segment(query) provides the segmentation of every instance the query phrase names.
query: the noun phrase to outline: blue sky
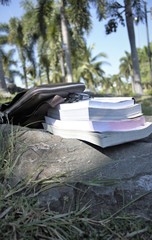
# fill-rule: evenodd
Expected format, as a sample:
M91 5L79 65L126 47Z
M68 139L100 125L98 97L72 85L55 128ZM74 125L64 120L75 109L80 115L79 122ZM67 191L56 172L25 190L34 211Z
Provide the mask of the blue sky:
M119 26L117 32L112 34L108 35L105 34L105 22L98 22L95 11L92 11L93 23L93 28L88 38L87 39L88 45L90 45L94 43L95 45L94 53L96 54L100 52L105 52L108 56L108 62L112 65L110 66L107 65L103 67L106 73L107 74L117 74L119 70L119 59L124 56L125 56L124 52L126 51L131 52L126 27ZM135 26L136 44L137 48L142 48L143 46L147 46L147 41L146 28L145 24L140 24L137 26ZM148 12L147 16L148 20L149 34L150 41L152 41L152 18ZM148 0L147 3L147 11L148 9L149 11L152 6L152 1Z
M125 55L124 52L126 51L130 52L130 48L128 38L127 31L125 27L119 26L118 31L109 35L105 34L104 22L99 22L96 18L96 14L94 10L92 10L93 27L91 32L87 38L87 42L88 46L90 46L94 44L93 56L94 56L100 52L107 54L108 58L106 59L102 59L104 62L104 60L110 63L110 65L104 65L103 68L107 76L108 75L117 74L119 70L119 59ZM20 5L20 1L18 0L11 0L11 2L8 6L4 6L0 5L0 22L7 22L10 18L14 16L19 17L23 14L23 10ZM146 27L144 24L140 24L139 26L135 26L136 42L137 47L140 47L147 46L147 42ZM152 41L152 18L148 12L147 17L148 17L149 35L150 41ZM147 11L148 9L149 11L152 6L152 2L151 0L147 0Z

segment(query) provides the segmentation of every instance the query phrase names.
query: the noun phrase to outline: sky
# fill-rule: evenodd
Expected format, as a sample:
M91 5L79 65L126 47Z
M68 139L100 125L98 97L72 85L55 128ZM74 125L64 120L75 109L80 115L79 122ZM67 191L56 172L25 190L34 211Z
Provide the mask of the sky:
M110 35L106 35L105 32L105 22L98 22L95 10L92 10L91 15L92 13L92 19L93 25L92 30L88 36L86 38L88 47L94 45L93 53L93 57L94 56L101 52L106 54L108 58L102 58L102 61L106 61L110 64L105 64L103 65L103 69L105 72L106 76L117 74L119 71L120 58L124 56L125 56L125 51L131 52L130 51L130 47L126 27L119 26L117 32L115 33L111 33ZM11 17L20 17L24 12L20 5L21 0L11 0L9 6L4 6L0 5L0 22L8 22ZM137 48L142 48L143 46L147 46L147 42L146 25L144 24L139 24L139 25L135 27L136 44ZM150 13L150 12L147 13L149 33L149 40L152 41L152 17ZM147 0L147 11L149 11L152 7L152 0Z
M115 74L117 74L119 70L120 58L124 56L125 56L125 51L131 52L129 42L127 31L126 27L120 26L120 24L116 33L111 33L110 35L106 35L105 32L105 23L107 22L98 22L95 11L92 12L93 22L93 28L88 38L87 39L88 45L90 45L94 43L95 45L94 53L96 54L100 52L103 52L107 54L108 58L107 61L112 65L105 65L104 68L105 72L110 75ZM135 26L136 46L138 48L142 48L143 46L147 46L147 42L146 25L144 24L139 24L139 26ZM149 36L149 40L152 41L152 17L149 12L147 15L148 20ZM147 0L147 12L152 7L152 0Z

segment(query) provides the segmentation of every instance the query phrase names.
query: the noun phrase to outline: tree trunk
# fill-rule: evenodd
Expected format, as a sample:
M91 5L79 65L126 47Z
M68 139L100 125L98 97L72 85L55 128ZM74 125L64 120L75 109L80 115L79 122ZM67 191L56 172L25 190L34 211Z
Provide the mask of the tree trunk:
M47 79L47 83L50 84L51 82L50 83L49 71L49 67L47 66L45 66L46 73Z
M64 12L64 5L62 0L61 13L60 11L61 17L61 28L62 34L63 48L65 53L66 65L67 82L69 82L69 83L73 81L72 78L72 73L71 56L70 45L69 36L68 32L67 23Z
M62 81L64 84L65 80L65 76L66 77L65 73L64 62L64 55L63 51L61 52L59 58L60 56L60 63L62 75Z
M6 85L4 73L2 61L2 55L0 51L0 90L8 91L7 90L7 85Z
M26 70L26 59L24 55L24 50L21 48L22 49L18 48L19 55L22 63L22 66L24 78L25 88L28 89L27 75Z
M133 20L133 16L131 6L131 0L124 0L125 6L125 10L126 22L128 34L131 49L131 53L133 68L133 92L139 95L142 95L143 93L141 82L140 72L139 65L138 57L135 40L135 36Z
M25 85L26 90L28 87L27 76L26 71L26 67L24 63L23 65L23 72Z

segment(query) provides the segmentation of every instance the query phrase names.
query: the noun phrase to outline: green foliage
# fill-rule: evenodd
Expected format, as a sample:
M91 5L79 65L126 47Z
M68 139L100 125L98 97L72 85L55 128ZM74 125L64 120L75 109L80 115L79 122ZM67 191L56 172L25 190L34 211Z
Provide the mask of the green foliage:
M2 57L3 67L5 74L5 81L6 79L8 83L14 83L15 79L15 76L18 76L16 75L20 76L20 72L15 70L13 67L17 67L17 61L14 60L15 49L9 49L11 50L7 50L9 51L7 52L2 51Z
M4 5L8 5L9 4L11 0L0 0L0 4Z
M69 7L67 9L67 14L70 15L70 21L73 26L74 24L74 27L78 34L82 36L84 32L85 32L89 33L91 29L91 19L90 10L89 1L83 0L79 1L67 1L67 7L69 4Z
M106 33L109 34L117 31L117 26L118 28L119 23L124 26L125 26L125 22L126 20L126 25L131 49L131 53L133 69L132 81L133 91L135 94L142 95L143 91L141 83L140 72L138 60L138 56L136 48L135 40L134 25L134 16L138 17L140 21L143 19L144 15L144 7L143 0L138 1L134 0L135 1L128 0L124 0L124 5L121 5L119 2L115 1L108 1L107 4L106 15L107 13L107 21L108 21L105 27L106 27ZM138 14L139 15L134 15L134 14Z
M45 81L45 83L66 81L66 76L67 72L66 68L67 64L65 60L66 58L66 50L63 45L63 38L61 30L61 6L64 7L64 11L67 27L69 34L71 56L71 61L74 75L73 77L76 82L80 81L80 79L85 78L89 86L98 85L99 79L94 75L103 75L103 71L100 63L92 65L92 70L88 68L90 63L87 59L84 75L84 67L80 74L76 79L76 69L81 68L81 65L86 53L86 43L84 39L84 34L89 32L92 26L91 23L90 4L98 8L98 13L103 13L104 7L96 1L75 1L69 0L63 1L38 1L36 5L27 0L28 1L22 1L22 7L24 8L25 12L21 19L11 18L8 27L9 30L8 35L8 44L10 43L16 45L23 68L24 79L27 87L27 81L33 79L34 84L36 84L36 79ZM36 64L35 57L37 55L37 62ZM32 69L32 76L30 71L29 69Z
M73 75L74 81L79 81L83 80L85 82L86 88L90 88L92 91L96 91L96 88L100 88L104 81L104 77L105 73L102 69L102 65L104 64L108 64L108 62L104 61L102 61L102 57L103 59L105 58L106 59L107 57L105 53L100 53L93 57L92 56L92 51L94 46L92 46L88 48L84 47L83 51L80 55L80 52L77 52L78 55L76 64L77 65L73 64Z
M148 97L144 98L144 97L140 100L142 105L143 114L148 116L152 116L152 97ZM152 92L151 90L151 94L152 96Z
M140 67L141 81L144 89L144 93L147 95L151 95L151 91L152 81L150 71L150 67L148 55L148 49L145 45L143 48L138 48L138 54ZM126 82L128 82L132 81L133 75L133 67L131 58L131 54L129 52L125 51L125 56L120 59L120 63L119 68L120 72L119 73L121 76L122 77L126 79ZM151 52L152 50L152 42L151 44Z
M145 45L143 48L139 48L138 51L140 65L140 69L142 82L144 86L145 90L145 94L146 93L151 95L152 79L151 80L150 66L148 54L148 49ZM152 43L150 43L150 46L152 52Z
M109 19L106 25L105 24L106 30L106 34L109 34L113 32L116 32L119 25L120 24L123 26L125 26L125 4L128 4L127 1L124 1L124 5L120 3L117 1L109 1L107 2L106 11L107 15L107 19ZM143 22L144 20L144 1L142 0L138 1L134 0L135 1L131 1L132 5L132 8L133 16L136 16L138 20L138 22Z
M23 69L20 75L27 85L29 81L30 86L45 83L54 83L66 81L66 70L65 51L61 31L61 19L60 10L62 1L37 1L37 5L36 3L26 0L21 2L25 12L21 19L11 18L9 24L5 24L1 25L1 31L5 31L5 35L1 36L0 40L5 44L14 44L18 51L20 60L22 63ZM107 82L108 76L106 79L102 66L105 62L101 61L98 57L105 57L100 54L94 59L90 50L86 48L86 42L83 35L90 32L92 26L90 12L90 6L96 7L98 19L101 20L105 18L109 19L109 26L107 23L107 32L116 31L119 23L124 25L124 6L118 1L84 1L66 0L64 3L64 11L67 22L67 26L70 38L70 42L71 60L73 72L73 81L77 82L83 80L88 88L96 90L102 85L103 87L102 91L113 91L116 95L116 90L125 94L130 94L130 78L133 77L133 66L131 60L131 54L125 52L126 56L121 58L120 71L118 78L121 78L122 84L120 91L120 84L114 88L112 87L114 75ZM141 72L142 82L147 93L148 92L150 75L148 69L148 65L147 58L140 57ZM138 19L143 20L143 1L136 1L134 0L132 6L134 14L138 15ZM5 75L9 76L9 71L10 65L5 70ZM13 70L11 78L13 78L17 72ZM115 80L115 85L119 84ZM109 83L110 89L107 88Z
M106 25L105 24L106 30L106 34L110 34L112 32L116 32L117 30L118 24L115 19L110 19Z

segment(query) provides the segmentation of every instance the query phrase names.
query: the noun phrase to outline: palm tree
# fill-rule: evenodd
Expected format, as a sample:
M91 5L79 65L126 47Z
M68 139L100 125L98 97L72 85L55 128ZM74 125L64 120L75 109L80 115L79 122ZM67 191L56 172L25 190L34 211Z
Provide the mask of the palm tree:
M70 82L72 81L72 65L71 54L73 46L72 44L72 40L71 35L76 42L77 35L78 36L84 37L83 36L84 32L88 32L91 28L91 19L89 1L83 0L79 1L71 0L73 1L65 0L61 0L57 2L61 3L60 4L60 12L62 40L62 46L65 56L66 61L66 65L67 81Z
M98 1L88 0L89 1L83 0L79 1L71 0L45 1L37 0L37 6L33 7L30 1L25 0L24 3L24 8L27 12L26 13L27 17L28 15L26 32L28 37L33 34L37 35L38 54L39 60L39 66L42 66L40 70L46 70L46 77L48 82L53 81L65 81L69 82L74 81L78 81L79 77L76 79L75 67L79 68L77 57L79 58L79 55L85 55L85 46L84 33L88 33L91 29L91 25L90 4L94 4L96 8L100 9L101 14L103 8L100 6ZM85 78L87 77L89 80L89 74L90 73L85 74Z
M144 88L148 90L150 87L151 89L152 84L150 79L151 79L149 68L149 63L148 52L148 48L149 47L145 46L141 49L138 49L138 53L139 57L140 68L142 83L144 87Z
M129 78L129 77L133 75L133 69L131 55L129 52L125 51L125 56L121 58L120 59L120 67L119 65L120 72L126 79L127 82Z
M0 4L4 5L8 5L11 0L0 0Z
M71 53L73 55L75 44L77 41L77 37L83 36L85 28L87 31L90 27L90 16L89 9L87 1L81 1L57 0L59 1L49 2L38 1L37 10L38 8L37 16L40 21L39 24L39 29L42 34L41 35L45 40L50 42L50 47L54 47L53 51L50 50L49 54L55 58L54 62L59 61L61 65L62 75L62 79L66 79L67 83L73 81L72 76L72 60ZM52 53L54 50L54 54Z
M18 51L19 57L21 61L22 65L23 72L25 84L25 87L28 88L27 76L26 71L26 45L24 43L23 26L21 20L18 20L20 19L13 17L15 18L11 18L9 22L9 42L14 45L15 45Z
M60 13L61 25L62 41L63 47L65 54L66 63L67 77L67 82L71 82L73 81L72 76L72 72L71 55L71 51L69 35L68 27L68 23L65 12L65 2L64 0L60 0Z
M0 89L3 89L5 92L7 89L7 88L5 80L3 67L2 60L2 51L0 48Z
M124 83L121 78L119 74L116 74L111 77L111 81L113 86L113 89L116 95L122 95L125 89L125 87Z
M104 77L105 73L102 68L103 63L104 64L109 64L106 62L101 60L101 58L105 58L107 57L106 54L102 53L97 54L96 56L92 57L92 52L93 46L88 48L86 47L84 48L85 52L84 54L82 51L81 55L79 52L79 56L77 59L76 65L73 71L74 72L73 77L76 80L74 81L79 81L83 80L85 82L86 86L87 87L94 91L96 88L101 87L104 80Z
M59 11L58 9L58 13L55 8L55 6L53 9L53 2L49 1L38 1L37 6L36 6L29 1L25 0L22 5L24 9L26 12L22 19L23 21L23 29L25 42L29 42L29 39L31 39L30 41L33 42L36 47L37 53L34 55L37 55L37 68L39 68L39 70L37 70L39 79L44 79L45 77L45 82L49 83L51 82L51 78L50 76L51 70L56 62L60 62L58 60L58 51L59 53L61 47L61 43L59 43L59 36L60 32L59 25L59 18L58 20ZM39 74L43 75L43 78L39 75Z
M3 54L3 48L6 44L8 40L7 37L7 36L8 35L4 34L6 30L6 25L2 24L0 26L0 31L2 34L0 36L0 89L4 89L2 90L7 91L7 86L5 80L5 76L3 66L2 56Z
M133 77L133 67L131 55L129 52L125 51L125 56L120 59L120 67L119 65L120 74L123 78L124 76L128 85L129 88L129 79L131 79L132 87L132 92L136 91L134 90Z
M131 50L132 61L133 69L133 91L140 95L144 94L143 93L141 82L140 71L138 57L138 55L136 47L135 39L134 24L134 19L132 9L132 4L131 0L126 0L124 1L125 5L125 12L126 22L128 34Z
M2 51L2 55L3 67L5 74L5 79L6 79L8 83L14 83L15 81L14 79L16 75L21 76L20 72L16 70L13 68L11 67L17 67L17 61L14 60L14 57L15 49L9 49L11 50L7 50L9 51L7 52Z
M111 75L109 76L104 77L103 81L102 82L102 92L105 94L111 94L112 92L112 95L115 91L115 89L112 80L111 82L112 76Z
M15 18L11 18L8 25L9 29L9 33L8 38L9 43L16 46L18 53L18 55L22 64L23 73L25 85L26 88L28 88L28 81L27 77L26 68L28 67L28 63L32 64L34 71L34 75L36 78L36 66L34 53L35 37L34 35L32 39L31 36L27 37L26 32L25 26L25 22L24 18L20 20L21 19Z
M106 25L106 33L109 34L112 32L116 32L117 31L118 23L121 23L124 27L126 21L128 35L131 49L131 53L133 69L133 76L134 92L137 94L142 95L143 93L141 82L140 71L139 67L138 56L135 42L134 23L134 16L138 17L138 21L143 21L144 17L144 9L143 0L136 1L136 0L130 1L132 0L124 0L124 5L123 5L117 1L109 1L105 3L106 15L106 16L99 13L99 17L101 21L105 16L108 20L109 17L110 19Z
M7 88L5 80L3 67L2 60L2 47L0 43L0 89L4 89L2 90L7 91ZM0 0L0 4L3 5L8 5L10 1L11 0Z

